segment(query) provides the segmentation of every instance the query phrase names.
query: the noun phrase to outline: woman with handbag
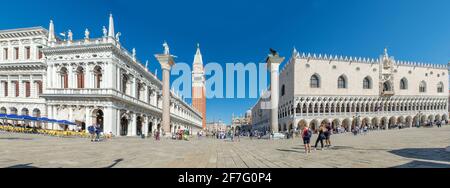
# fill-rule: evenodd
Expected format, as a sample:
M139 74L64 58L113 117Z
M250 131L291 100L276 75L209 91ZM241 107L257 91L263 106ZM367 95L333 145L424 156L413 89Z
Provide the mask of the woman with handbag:
M321 126L319 129L318 137L315 144L315 150L317 150L318 143L320 142L321 144L321 150L324 150L324 145L323 140L326 139L324 127L325 126Z

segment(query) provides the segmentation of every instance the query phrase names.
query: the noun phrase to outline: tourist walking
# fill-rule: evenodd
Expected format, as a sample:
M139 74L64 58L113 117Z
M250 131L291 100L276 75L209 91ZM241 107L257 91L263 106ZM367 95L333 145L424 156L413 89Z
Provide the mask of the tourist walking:
M323 126L322 125L319 129L318 137L315 144L314 148L317 149L318 144L320 141L321 145L321 150L325 149L324 148L324 145L323 140L327 139L326 138L325 135L325 131Z
M103 131L99 125L96 125L95 133L96 137L96 141L99 142L100 140L100 136Z
M303 143L304 141L305 152L306 154L311 153L311 149L310 140L312 136L312 134L313 134L311 130L310 130L308 125L306 125L303 130L301 136L302 134Z
M325 143L326 147L330 147L332 146L331 143L332 127L331 125L327 125L324 135L325 135L325 140L326 138Z
M94 125L92 125L88 127L88 131L90 135L91 142L94 142L95 140L95 129Z

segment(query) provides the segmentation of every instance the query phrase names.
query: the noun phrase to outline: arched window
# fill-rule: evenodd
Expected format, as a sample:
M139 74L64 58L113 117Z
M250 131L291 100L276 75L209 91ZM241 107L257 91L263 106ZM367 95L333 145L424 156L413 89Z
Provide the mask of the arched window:
M36 86L37 94L39 94L39 95L43 93L43 85L42 81L36 81Z
M419 88L419 92L421 93L425 93L427 88L426 87L426 82L424 81L423 80L420 84Z
M94 69L94 88L101 88L102 78L103 80L102 73L102 68L98 66L97 65Z
M371 79L368 75L368 77L364 78L363 83L363 89L372 89L372 86Z
M437 87L437 92L439 93L443 93L444 91L444 84L441 82L440 82Z
M343 75L339 77L338 80L338 88L341 89L346 89L347 87L347 80L345 76Z
M407 90L408 88L408 82L406 78L402 78L404 79L401 79L400 84L400 89L403 90Z
M285 94L285 85L282 85L281 92L281 96L284 96Z
M128 77L128 76L124 74L123 76L122 74L122 80L121 87L122 85L121 91L126 94L127 92Z
M383 86L383 91L386 91L384 92L388 91L392 91L392 89L391 85L388 81L384 83Z
M60 78L61 88L66 89L68 88L68 72L66 68L64 66L62 69L61 67L60 74Z
M310 87L313 88L320 88L320 79L318 75L316 74L314 75L310 78Z
M84 69L82 67L78 67L76 72L77 76L77 88L79 89L83 89L84 87Z

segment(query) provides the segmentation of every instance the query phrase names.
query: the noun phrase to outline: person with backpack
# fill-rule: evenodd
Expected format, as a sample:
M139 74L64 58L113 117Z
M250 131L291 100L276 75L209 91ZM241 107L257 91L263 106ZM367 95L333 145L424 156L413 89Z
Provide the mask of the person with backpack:
M302 133L302 138L304 143L305 151L306 154L311 153L311 149L310 140L312 136L312 134L313 134L311 130L310 130L308 125L306 125L303 130Z
M92 125L88 127L88 131L90 135L91 142L94 142L95 140L95 133L96 131L94 126Z
M322 125L319 129L318 137L317 139L314 147L316 151L319 142L321 143L321 147L322 151L324 149L324 145L323 140L326 139L324 127Z
M96 138L95 139L98 143L100 141L100 137L103 131L99 125L96 125L95 132Z

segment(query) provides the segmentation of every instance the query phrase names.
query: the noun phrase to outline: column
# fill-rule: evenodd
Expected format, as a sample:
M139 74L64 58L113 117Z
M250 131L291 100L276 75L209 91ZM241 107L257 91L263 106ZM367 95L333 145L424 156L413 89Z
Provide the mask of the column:
M104 115L104 123L103 121L104 129L104 133L106 134L113 133L117 132L115 130L115 121L113 120L117 119L115 117L116 115L114 109L110 107L108 107L103 109Z
M162 131L166 133L166 136L171 136L170 127L170 74L170 70L173 65L174 65L174 61L173 56L168 53L168 47L166 43L165 45L165 52L166 53L162 54L155 55L161 66L163 74L163 79L162 84L163 82L162 96L163 100L162 105L162 124L161 122Z
M85 130L88 134L88 130L87 128L92 125L91 114L90 109L89 107L85 107L85 118L86 130Z
M129 123L129 132L128 136L136 136L137 128L137 117L136 113L133 113L131 116L131 121Z
M117 117L116 122L117 127L116 125L116 131L112 133L115 133L116 136L120 136L121 124L121 112L118 108L116 111L116 119Z
M152 135L148 135L149 129L149 118L148 116L144 116L143 125L144 123L142 133L143 134L147 137L151 136Z
M152 131L153 133L157 131L158 125L158 123L157 118L153 118L153 122Z
M116 73L117 73L116 77L117 75L116 80L116 90L119 91L121 90L121 86L120 88L121 82L121 73L120 68L117 64Z
M279 131L278 128L278 117L279 95L279 67L280 63L284 61L285 57L280 57L277 52L272 52L272 54L268 57L266 62L269 70L271 74L270 76L271 82L271 112L270 121L271 129L274 133Z

